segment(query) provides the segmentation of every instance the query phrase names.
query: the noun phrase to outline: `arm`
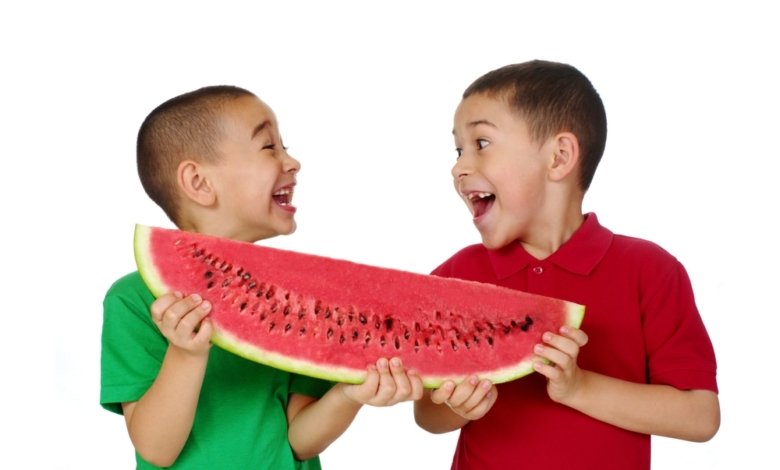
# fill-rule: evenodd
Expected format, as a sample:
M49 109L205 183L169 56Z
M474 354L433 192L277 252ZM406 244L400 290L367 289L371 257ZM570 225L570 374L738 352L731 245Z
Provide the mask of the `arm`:
M298 459L303 460L311 458L322 452L346 430L364 404L376 406L389 406L403 401L421 398L423 388L421 380L414 372L405 372L400 360L394 358L389 361L382 359L369 368L366 380L360 385L337 384L318 400L304 395L292 394L287 407L288 425L288 436L292 450Z
M152 318L169 343L159 374L150 388L138 401L122 404L129 435L135 448L144 459L158 466L168 466L173 464L184 446L191 430L198 399L204 376L210 347L211 325L205 317L210 309L210 304L201 300L199 296L192 296L182 299L180 294L168 294L156 300L152 305Z
M563 327L558 335L546 332L543 336L544 345L537 345L536 352L540 358L535 364L535 369L548 378L547 390L551 399L597 419L627 430L699 442L707 441L714 436L720 425L719 399L714 392L703 390L680 390L667 385L645 384L634 383L580 369L576 361L580 346L587 344L587 336L580 330Z

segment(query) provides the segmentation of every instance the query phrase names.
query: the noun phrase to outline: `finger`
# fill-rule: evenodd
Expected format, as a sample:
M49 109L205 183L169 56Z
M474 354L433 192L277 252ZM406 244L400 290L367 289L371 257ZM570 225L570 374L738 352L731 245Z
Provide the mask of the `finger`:
M379 376L379 387L372 403L375 404L390 404L390 401L396 392L396 385L390 370L388 359L382 358L377 361L376 366Z
M182 294L177 291L162 295L153 302L150 309L151 315L156 324L161 321L164 312L173 304L182 298Z
M176 328L177 334L187 337L192 337L196 333L197 333L203 321L207 316L211 310L211 304L207 301L203 301L202 303L190 311L184 314L184 315L180 320Z
M185 297L171 305L163 312L161 322L162 326L175 331L181 319L188 313L200 305L203 301L202 297L197 294L192 294L192 295Z
M409 370L407 374L408 375L411 387L411 392L410 399L415 400L419 400L423 398L424 392L424 385L421 378L416 370Z
M193 340L197 343L202 344L210 342L211 337L213 330L213 325L208 317L203 319L195 336Z
M585 346L589 339L587 334L582 330L564 325L560 329L561 335L565 336L571 339L576 342L579 347Z
M456 386L451 396L448 401L451 407L460 408L470 397L479 383L479 379L475 376L471 376Z
M556 356L556 358L548 358L560 366L566 365L573 358L577 358L579 351L579 346L574 339L563 336L553 334L549 332L545 332L542 336L542 340L550 347L545 348L548 353ZM555 350L561 353L566 357L562 357L554 352Z
M541 344L537 344L534 348L534 351L542 361L542 364L553 367L557 366L563 368L569 367L572 362L572 357L564 352L554 347ZM543 364L546 361L552 364Z
M562 370L553 363L548 362L547 360L539 357L533 361L534 370L544 376L548 379L552 381L556 380L561 377Z
M455 384L451 381L445 381L439 388L432 391L430 395L432 402L436 404L442 404L448 401L453 393L455 388Z
M467 413L471 413L474 409L480 405L491 390L493 384L488 380L482 380L477 384L472 393L464 403L459 407Z
M399 358L392 358L389 363L390 365L390 372L395 385L395 399L399 401L408 400L412 391L412 386L410 382L410 379L404 369L402 362Z
M465 417L469 419L478 419L485 415L492 407L497 397L497 388L488 381L484 381L480 383L480 388L485 387L487 391L476 405L466 412ZM484 382L488 384L483 385Z

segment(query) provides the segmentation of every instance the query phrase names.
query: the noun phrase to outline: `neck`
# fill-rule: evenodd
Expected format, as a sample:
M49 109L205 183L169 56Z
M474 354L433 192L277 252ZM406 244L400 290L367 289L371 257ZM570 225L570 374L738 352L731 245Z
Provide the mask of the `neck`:
M555 216L549 217L539 221L528 231L527 235L518 241L528 253L540 260L548 257L558 250L577 231L584 221L584 216L580 205L565 211L561 211Z

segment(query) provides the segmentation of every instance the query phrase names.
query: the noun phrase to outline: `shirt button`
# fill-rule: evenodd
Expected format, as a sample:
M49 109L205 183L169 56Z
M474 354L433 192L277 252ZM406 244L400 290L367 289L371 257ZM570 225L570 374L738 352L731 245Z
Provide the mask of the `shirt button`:
M535 266L537 267L533 267L532 272L538 275L542 274L544 270L543 269L541 266Z

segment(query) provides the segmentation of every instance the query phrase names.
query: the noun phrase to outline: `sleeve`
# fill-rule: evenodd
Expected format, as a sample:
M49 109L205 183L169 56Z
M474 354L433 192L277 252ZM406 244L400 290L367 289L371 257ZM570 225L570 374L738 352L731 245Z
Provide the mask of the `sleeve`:
M676 259L672 258L672 263L652 276L646 276L647 288L641 302L648 366L648 379L650 383L671 385L677 388L686 390L699 389L711 390L717 393L716 364L714 349L696 305L692 288L687 272Z
M141 284L140 277L137 281L128 276L115 283L109 290L104 299L103 306L103 320L101 344L101 382L100 403L106 410L122 414L121 403L138 400L152 384L158 374L168 343L151 320L150 307L154 296Z
M327 381L320 379L313 378L296 374L291 374L290 383L290 393L296 393L316 398L320 398L336 384L333 382Z

